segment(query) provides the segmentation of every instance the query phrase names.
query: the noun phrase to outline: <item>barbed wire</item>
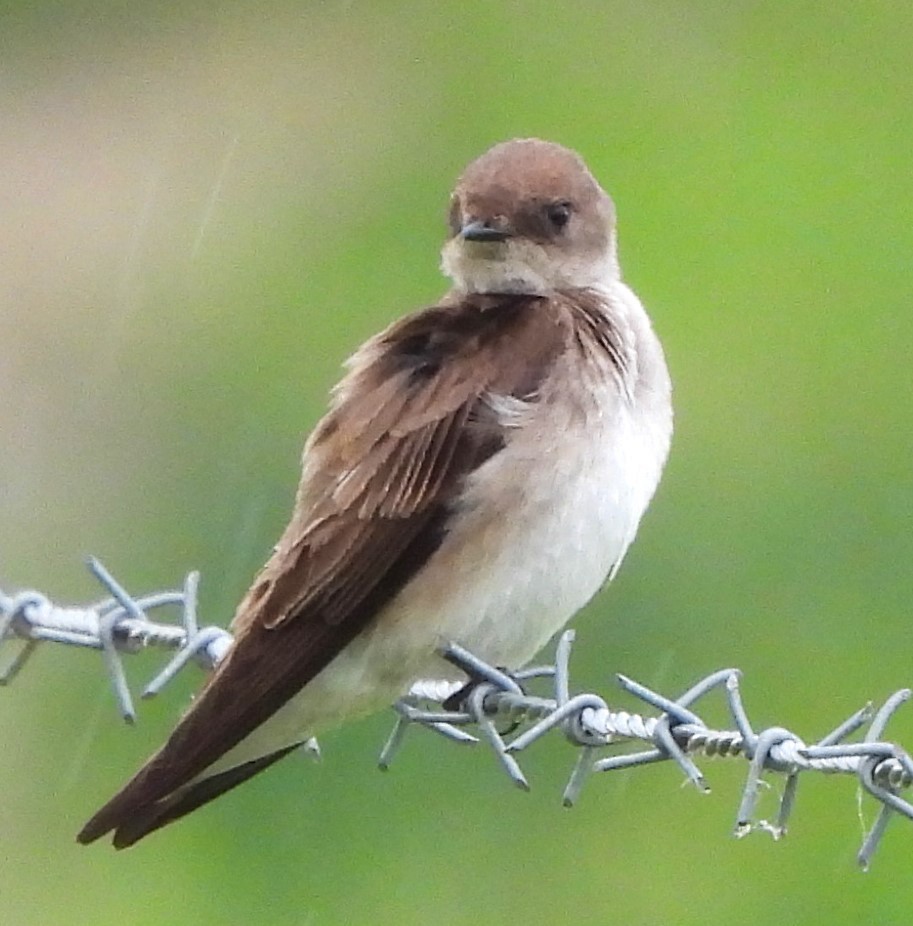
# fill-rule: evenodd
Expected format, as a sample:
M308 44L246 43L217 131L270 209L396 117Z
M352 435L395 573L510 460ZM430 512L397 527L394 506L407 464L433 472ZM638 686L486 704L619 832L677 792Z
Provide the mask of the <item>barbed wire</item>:
M121 657L123 653L135 653L149 646L175 650L176 654L142 692L145 699L154 696L192 659L210 670L225 655L233 640L228 630L216 627L199 628L197 620L197 596L199 573L190 571L181 590L154 593L134 599L96 558L90 557L87 562L88 569L111 596L84 607L59 606L38 591L25 591L10 596L0 589L0 646L11 637L26 641L0 672L0 685L9 685L43 641L101 650L121 716L129 723L135 723L136 715ZM147 612L169 607L181 608L180 624L155 623L148 618Z
M419 681L394 707L398 719L378 758L382 770L390 766L410 727L425 727L459 744L487 743L510 780L521 789L530 787L516 757L555 729L580 750L563 792L563 804L573 806L593 773L622 770L669 760L677 764L687 780L705 794L710 791L694 757L741 758L750 763L733 830L737 837L759 830L778 838L785 835L796 797L800 773L853 774L881 808L856 857L866 869L893 815L913 819L913 805L899 793L913 784L913 759L899 745L882 740L886 726L899 707L912 696L909 688L896 691L876 711L869 703L811 746L787 727L775 726L755 732L739 692L740 671L729 668L711 673L675 699L667 697L623 675L616 676L620 688L659 713L654 716L613 709L596 693L571 694L569 663L574 634L568 630L559 638L553 663L508 673L489 665L454 643L441 648L441 656L469 676L469 685L430 679ZM95 604L79 607L59 606L37 590L8 594L0 588L0 650L20 645L0 671L0 685L9 685L43 641L100 650L121 716L132 724L136 715L121 656L150 647L176 651L142 692L143 699L157 695L190 661L210 670L225 656L233 640L228 630L213 626L200 628L197 619L198 572L189 572L181 589L133 598L97 559L90 558L87 567L110 595ZM786 776L775 821L754 819L764 772ZM716 729L706 724L692 707L712 692L722 692L733 729ZM148 614L168 608L181 610L177 622L154 622ZM632 752L612 752L613 748L640 742L650 747ZM529 687L548 685L548 696L532 694ZM317 742L310 739L305 748L317 752Z

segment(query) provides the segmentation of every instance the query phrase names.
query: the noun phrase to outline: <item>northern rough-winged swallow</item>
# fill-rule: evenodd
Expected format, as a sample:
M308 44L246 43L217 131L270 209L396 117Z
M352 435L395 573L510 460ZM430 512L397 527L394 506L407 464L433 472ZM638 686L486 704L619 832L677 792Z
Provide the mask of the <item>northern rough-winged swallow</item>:
M494 665L519 669L591 598L620 564L660 478L672 432L670 382L661 347L642 304L619 277L613 204L577 154L556 144L526 138L499 144L467 166L452 196L441 266L454 285L440 303L399 320L358 349L333 394L330 408L307 442L292 520L234 616L235 642L164 746L86 825L77 838L86 844L114 829L114 846L124 847L194 810L277 761L310 737L350 719L389 705L419 678L447 676L448 667L435 653L444 642L454 641Z

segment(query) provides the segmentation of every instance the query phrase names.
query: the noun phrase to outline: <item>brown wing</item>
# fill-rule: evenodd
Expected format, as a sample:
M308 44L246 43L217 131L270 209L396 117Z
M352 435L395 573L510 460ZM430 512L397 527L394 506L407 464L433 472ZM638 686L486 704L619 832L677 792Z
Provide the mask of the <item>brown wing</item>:
M478 296L445 303L403 319L367 343L349 362L349 372L335 391L332 407L305 446L302 478L291 523L235 615L236 643L162 749L84 828L79 840L90 842L151 803L158 802L194 778L259 726L328 664L410 579L440 544L464 477L504 445L504 430L481 397L489 392L531 399L564 343L560 312L544 299L527 296Z

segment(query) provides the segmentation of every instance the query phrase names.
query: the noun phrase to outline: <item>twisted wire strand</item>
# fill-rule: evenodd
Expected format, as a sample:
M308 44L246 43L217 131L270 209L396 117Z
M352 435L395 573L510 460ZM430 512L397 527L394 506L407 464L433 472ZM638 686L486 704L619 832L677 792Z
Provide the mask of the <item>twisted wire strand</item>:
M670 698L619 674L619 687L655 711L652 715L612 708L596 693L571 694L569 664L574 635L569 630L559 638L553 664L530 667L508 675L453 643L443 648L440 655L468 675L471 686L434 679L419 680L394 707L398 719L379 757L380 768L389 768L410 727L426 727L452 741L465 744L487 743L510 780L521 789L530 787L516 756L556 729L580 749L563 794L564 804L573 806L591 775L672 760L698 789L710 791L694 759L745 759L750 764L733 831L739 837L756 830L782 837L794 804L799 775L808 772L856 775L863 789L881 804L881 811L858 853L859 865L867 868L891 815L898 814L913 820L913 805L899 794L913 784L913 759L898 745L882 739L887 723L912 694L908 688L894 693L876 712L868 704L811 746L784 726L754 731L740 695L738 669L723 669L706 676L677 698ZM88 568L109 594L102 600L89 606L60 606L38 591L0 592L0 652L21 644L0 670L0 685L9 684L43 642L101 650L121 716L133 723L135 712L121 656L152 647L175 653L143 691L144 699L155 695L191 661L211 670L224 656L233 642L230 632L217 627L199 628L196 618L199 574L190 572L180 589L133 598L97 559L89 559ZM778 773L786 777L776 821L754 820L762 774ZM732 729L708 728L692 706L711 693L722 691L733 723ZM149 613L178 609L178 621L151 620ZM551 686L548 696L529 692L529 687ZM454 697L461 698L459 710L446 709ZM309 739L306 750L317 755L318 743Z

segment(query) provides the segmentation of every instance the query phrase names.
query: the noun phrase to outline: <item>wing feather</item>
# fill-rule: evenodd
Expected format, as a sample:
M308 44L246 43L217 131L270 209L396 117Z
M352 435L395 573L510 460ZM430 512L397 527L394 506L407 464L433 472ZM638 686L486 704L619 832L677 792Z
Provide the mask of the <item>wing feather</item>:
M566 343L565 331L554 303L535 296L477 296L453 300L403 319L369 342L349 361L349 372L334 392L331 408L306 445L295 513L277 547L239 607L233 622L236 642L165 745L86 826L80 838L89 842L156 802L167 801L261 724L319 672L381 611L440 545L464 478L505 444L505 429L485 398L492 393L526 399L533 394Z

